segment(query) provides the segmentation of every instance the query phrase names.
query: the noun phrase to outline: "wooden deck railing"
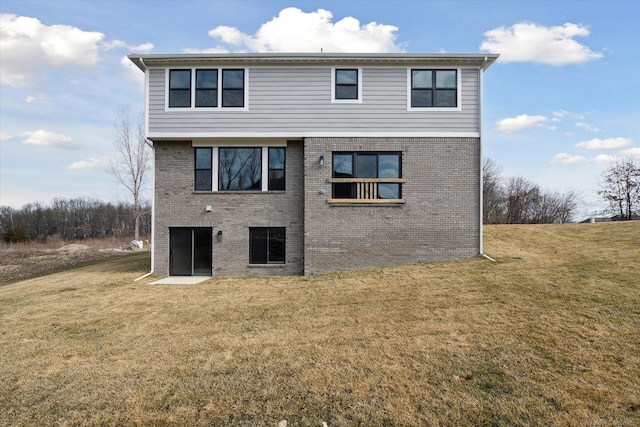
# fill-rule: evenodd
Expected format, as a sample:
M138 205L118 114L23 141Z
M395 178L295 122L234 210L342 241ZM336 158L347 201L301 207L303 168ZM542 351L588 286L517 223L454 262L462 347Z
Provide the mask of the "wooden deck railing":
M407 180L403 178L329 178L326 183L335 184L339 183L348 184L355 184L356 194L356 198L331 198L327 199L327 203L354 203L399 204L404 203L404 199L383 199L379 197L378 184L403 184Z

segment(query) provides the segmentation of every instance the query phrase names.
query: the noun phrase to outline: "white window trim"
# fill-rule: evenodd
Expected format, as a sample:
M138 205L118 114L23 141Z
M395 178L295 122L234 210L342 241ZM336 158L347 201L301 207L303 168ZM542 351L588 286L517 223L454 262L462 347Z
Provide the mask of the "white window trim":
M461 82L461 74L462 76L461 68L451 67L414 67L410 68L407 68L407 111L433 112L444 111L462 111L462 102L461 95L462 91ZM440 69L451 70L456 70L457 82L456 92L457 98L457 107L412 107L411 104L412 99L411 74L414 69L436 70Z
M249 69L241 67L172 67L165 69L165 112L188 111L249 111L249 106L248 104L249 98L248 94L249 90ZM195 107L195 94L196 70L203 69L211 70L216 69L218 72L217 107ZM244 98L243 107L222 107L222 70L227 69L240 69L244 70ZM191 87L190 94L191 98L190 107L169 107L169 76L171 70L191 70Z
M362 68L344 67L332 67L331 70L331 103L350 104L360 104L363 102L362 97L362 90L363 86L362 75ZM335 80L336 70L341 70L344 69L356 69L358 76L358 99L335 99Z

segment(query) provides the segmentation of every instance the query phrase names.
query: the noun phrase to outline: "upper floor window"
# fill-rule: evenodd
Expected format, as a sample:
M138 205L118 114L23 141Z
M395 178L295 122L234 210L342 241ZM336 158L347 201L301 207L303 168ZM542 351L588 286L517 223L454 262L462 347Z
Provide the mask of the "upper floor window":
M401 199L402 190L401 185L404 181L402 177L401 162L401 153L395 152L334 152L332 162L333 167L332 174L332 199L350 199L365 202L380 199Z
M196 72L195 107L217 107L218 91L218 69L197 69Z
M228 70L222 70L222 107L244 107L244 69L230 69Z
M181 69L179 70L170 70L169 75L169 101L168 103L169 107L191 107L191 70L185 70Z
M231 108L246 109L247 94L246 89L247 69L223 69L214 68L210 69L168 69L167 98L167 108Z
M360 103L362 98L361 75L361 69L332 69L332 102Z
M446 69L412 69L410 73L410 94L411 100L409 105L413 108L454 108L458 107L458 71Z

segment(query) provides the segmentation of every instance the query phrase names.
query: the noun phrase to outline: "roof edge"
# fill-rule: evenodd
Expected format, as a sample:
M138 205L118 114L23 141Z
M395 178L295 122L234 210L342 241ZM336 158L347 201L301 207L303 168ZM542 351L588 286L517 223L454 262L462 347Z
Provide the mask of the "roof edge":
M484 71L499 58L500 54L438 53L195 53L191 54L131 54L127 57L144 72L151 65L167 65L185 63L234 63L263 64L315 64L349 62L388 64L417 63L454 63L465 64L479 67Z

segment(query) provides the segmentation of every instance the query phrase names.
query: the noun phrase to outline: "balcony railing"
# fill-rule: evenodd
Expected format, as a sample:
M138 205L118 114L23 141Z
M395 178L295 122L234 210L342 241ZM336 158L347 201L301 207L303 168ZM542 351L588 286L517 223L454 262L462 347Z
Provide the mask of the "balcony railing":
M379 191L379 184L403 184L407 180L403 178L329 178L326 183L335 184L355 184L355 198L331 198L327 199L327 203L339 203L350 204L354 203L371 204L401 204L405 202L404 199L399 198L395 199L385 198L380 198Z

